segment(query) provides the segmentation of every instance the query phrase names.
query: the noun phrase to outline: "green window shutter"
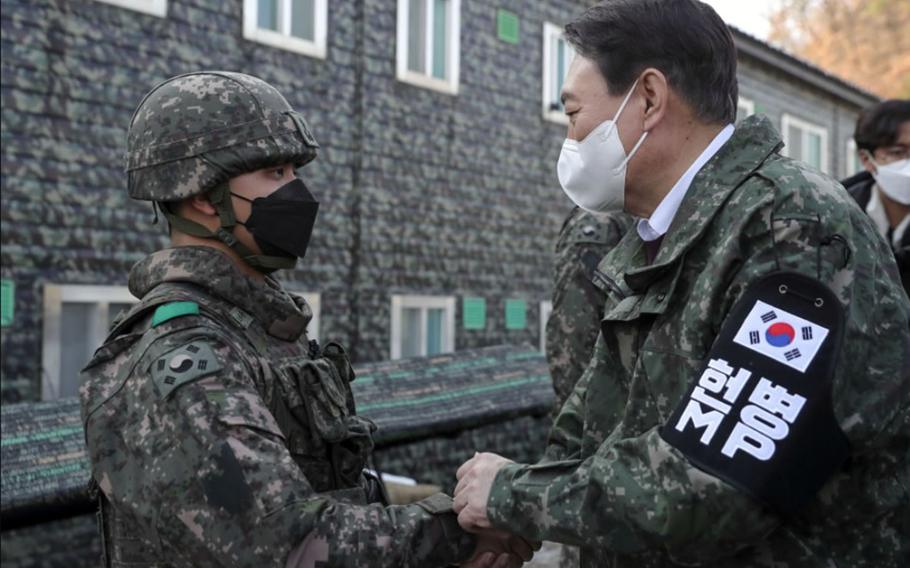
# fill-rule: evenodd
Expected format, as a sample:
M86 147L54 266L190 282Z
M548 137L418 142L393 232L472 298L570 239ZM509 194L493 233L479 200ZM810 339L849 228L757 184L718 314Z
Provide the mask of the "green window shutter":
M497 30L498 38L506 43L519 44L519 29L520 25L518 16L514 13L503 9L497 9Z
M15 299L15 284L13 280L9 279L3 279L0 282L2 289L0 289L0 312L2 312L2 317L0 317L0 325L6 327L11 325L14 317Z
M519 299L510 299L506 301L505 308L506 330L519 330L526 329L527 325L527 305L525 300Z
M463 323L464 329L471 330L481 330L485 328L485 317L486 307L484 298L470 297L463 298Z

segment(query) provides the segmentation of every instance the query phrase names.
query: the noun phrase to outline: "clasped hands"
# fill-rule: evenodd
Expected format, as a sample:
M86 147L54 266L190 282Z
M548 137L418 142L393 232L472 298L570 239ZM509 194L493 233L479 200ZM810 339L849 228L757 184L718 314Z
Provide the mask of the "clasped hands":
M458 522L464 530L477 534L478 540L474 555L468 562L462 565L469 568L517 568L532 558L534 552L540 548L540 543L526 541L521 537L493 528L487 516L487 505L492 484L500 469L512 461L492 453L477 453L457 470L456 476L458 481L454 496L454 510L458 515Z

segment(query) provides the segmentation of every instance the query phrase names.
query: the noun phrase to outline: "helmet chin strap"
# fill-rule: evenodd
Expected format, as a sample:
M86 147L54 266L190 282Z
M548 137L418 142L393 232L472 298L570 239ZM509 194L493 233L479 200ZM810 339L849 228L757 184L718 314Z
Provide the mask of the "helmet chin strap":
M171 211L167 203L162 201L158 203L162 213L173 227L182 232L199 238L214 239L219 240L233 250L249 265L256 270L265 274L269 274L277 270L293 268L298 260L294 257L274 256L258 254L237 239L233 232L234 226L238 223L231 203L228 183L226 182L215 187L209 194L209 198L219 217L220 225L218 229L213 232L203 225L179 216Z

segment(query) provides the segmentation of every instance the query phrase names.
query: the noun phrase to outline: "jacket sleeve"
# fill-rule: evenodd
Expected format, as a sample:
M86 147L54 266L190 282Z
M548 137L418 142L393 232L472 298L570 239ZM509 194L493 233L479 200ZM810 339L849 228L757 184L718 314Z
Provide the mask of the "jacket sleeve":
M117 503L126 507L155 503L154 523L167 554L183 558L184 564L198 566L267 566L410 567L442 566L465 559L473 550L474 538L459 528L448 497L440 495L410 506L352 505L315 492L286 448L284 436L253 385L249 368L222 342L207 340L217 360L216 373L183 384L155 403L135 434L136 451L152 456L146 467L134 471L129 483L142 492L132 503ZM117 502L117 485L113 485L113 501Z
M693 466L686 457L659 437L660 423L629 437L619 427L612 432L592 433L604 440L580 462L544 462L534 465L509 464L496 475L488 503L488 515L494 525L533 539L551 540L631 554L662 547L677 561L696 564L729 555L767 537L782 521L776 514L732 486ZM833 387L834 410L856 453L869 446L883 425L892 423L908 391L895 378L907 375L908 347L908 303L898 283L893 263L879 240L864 227L852 234L849 221L838 226L840 237L833 239L818 217L767 209L750 222L743 236L743 261L731 275L725 296L717 299L726 315L750 283L778 269L796 270L819 277L830 286L844 304L846 327ZM588 382L613 380L610 367L594 360L586 373ZM695 379L693 369L665 369L686 383ZM854 421L850 416L875 416L871 421ZM898 400L884 405L889 396ZM831 489L831 482L821 492Z
M604 357L605 350L602 335L598 334L592 355L585 356L589 363L556 418L549 434L548 445L544 455L544 461L556 461L578 459L582 451L585 407L589 385L591 380L600 380L609 373L610 364ZM609 383L613 388L607 400L598 401L604 413L608 407L611 419L616 423L621 417L626 398L620 383Z

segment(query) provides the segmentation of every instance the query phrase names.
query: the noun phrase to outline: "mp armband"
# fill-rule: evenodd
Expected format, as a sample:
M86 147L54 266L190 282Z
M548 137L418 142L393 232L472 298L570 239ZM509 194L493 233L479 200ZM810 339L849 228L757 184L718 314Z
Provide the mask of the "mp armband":
M838 470L849 455L849 443L834 417L831 394L833 376L843 337L844 312L836 296L821 282L800 274L780 272L768 276L749 287L731 311L709 355L707 363L659 434L663 439L686 456L697 467L725 481L784 514L794 513L811 501L827 480Z

